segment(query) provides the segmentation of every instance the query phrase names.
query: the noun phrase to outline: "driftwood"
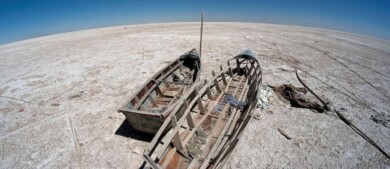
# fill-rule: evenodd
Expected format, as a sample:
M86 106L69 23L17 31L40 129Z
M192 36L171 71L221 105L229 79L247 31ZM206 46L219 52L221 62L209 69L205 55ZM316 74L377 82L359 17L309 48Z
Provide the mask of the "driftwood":
M286 139L290 140L293 139L282 130L283 129L278 128L277 131L278 129L279 133L283 135Z

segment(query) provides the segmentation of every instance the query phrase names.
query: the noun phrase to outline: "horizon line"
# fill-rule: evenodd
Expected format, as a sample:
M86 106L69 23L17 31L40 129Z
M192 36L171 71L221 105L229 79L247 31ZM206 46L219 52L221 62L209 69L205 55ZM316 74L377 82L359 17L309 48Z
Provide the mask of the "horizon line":
M39 35L24 39L13 41L2 43L0 41L0 47L11 45L15 43L23 43L24 41L28 41L46 37L59 35L69 33L73 33L81 31L95 30L100 29L104 29L117 27L126 26L150 25L159 24L173 24L177 23L181 24L190 23L199 23L200 25L200 22L190 21L191 22L185 21L175 21L173 22L156 22L136 23L132 24L114 25L108 26L94 27L88 28L88 27L76 30L72 30L61 32L53 33L51 34ZM248 23L259 24L279 25L282 26L290 26L306 28L323 30L336 32L340 33L351 34L349 35L360 36L366 38L370 38L375 40L386 41L390 42L390 37L381 37L367 34L363 34L355 32L348 32L344 30L335 29L329 28L325 28L312 26L308 26L289 24L282 24L276 23L262 22L240 21L204 21L204 23L245 23L250 24Z

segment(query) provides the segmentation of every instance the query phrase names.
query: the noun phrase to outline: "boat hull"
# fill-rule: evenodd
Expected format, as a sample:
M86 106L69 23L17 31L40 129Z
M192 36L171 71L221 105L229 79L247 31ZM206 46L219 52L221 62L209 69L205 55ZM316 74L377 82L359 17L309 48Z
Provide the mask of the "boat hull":
M142 86L118 111L119 112L125 115L127 120L133 129L149 134L155 134L159 129L167 116L174 112L176 106L180 106L177 101L181 97L185 96L190 99L189 95L198 87L200 71L200 59L196 51L194 49L181 56L176 60L172 62L157 73ZM180 113L176 114L177 118L180 118Z
M196 96L183 112L178 111L175 113L181 113L181 118L177 118L174 114L167 118L155 136L144 154L145 161L153 168L212 168L220 166L234 147L242 132L250 118L253 111L256 106L256 95L260 84L262 80L262 74L259 62L252 54L245 53L235 57L228 62L228 70L215 74L213 71L213 78L198 91ZM165 131L171 123L173 128L165 135Z

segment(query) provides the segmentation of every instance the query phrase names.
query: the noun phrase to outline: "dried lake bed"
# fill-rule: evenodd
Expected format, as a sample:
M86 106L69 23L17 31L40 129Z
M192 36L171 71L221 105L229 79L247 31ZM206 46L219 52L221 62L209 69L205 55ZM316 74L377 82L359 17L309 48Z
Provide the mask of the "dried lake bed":
M65 33L25 40L0 46L0 168L137 168L143 163L142 154L144 149L152 137L130 129L123 115L115 112L150 76L185 52L199 46L199 23L172 23L120 26ZM388 154L390 153L390 41L349 33L295 26L249 23L211 23L205 22L202 53L202 80L211 76L211 70L219 70L219 64L225 64L227 60L246 49L251 49L259 60L263 71L263 82L272 85L290 84L301 86L295 76L294 69L298 68L302 77L310 87L337 107L346 109L345 116L370 137ZM331 114L319 113L306 109L292 108L289 104L270 104L269 110L257 109L242 136L225 167L232 168L388 168L390 163L389 159L339 119ZM277 129L282 129L292 138L288 141Z

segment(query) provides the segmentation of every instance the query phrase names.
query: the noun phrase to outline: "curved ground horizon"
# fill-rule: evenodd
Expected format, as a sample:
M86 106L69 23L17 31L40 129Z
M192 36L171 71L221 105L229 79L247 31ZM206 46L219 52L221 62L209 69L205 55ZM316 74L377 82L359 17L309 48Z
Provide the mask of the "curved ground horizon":
M63 33L0 45L0 168L137 168L143 163L142 152L152 137L130 129L124 116L116 111L147 79L160 69L188 50L199 47L199 22L187 23L155 24L120 26ZM263 71L263 82L272 85L292 84L296 86L301 86L294 74L295 67L299 69L301 76L309 86L321 96L331 101L338 108L345 108L345 116L370 137L386 152L390 153L390 70L390 41L342 32L296 26L252 23L213 23L205 22L204 27L202 55L202 79L210 78L211 70L218 70L220 64L225 65L226 61L246 49L251 49L259 60ZM267 110L258 109L253 113L257 118L252 118L225 167L236 168L282 168L314 168L320 166L326 168L384 168L390 166L390 160L350 128L332 114L317 113L307 109L294 108L287 104L274 101ZM285 131L292 139L288 140L279 133L278 129Z
M61 32L57 33L34 37L26 39L16 41L2 44L0 44L0 47L6 45L11 45L15 43L23 43L26 41L32 41L36 39L43 38L49 38L50 36L54 36L64 34L72 33L82 31L88 31L104 29L111 29L117 27L126 27L139 26L158 25L162 25L173 24L171 25L180 24L199 24L200 26L200 22L164 22L160 23L156 22L157 23L153 23L131 24L127 25L107 26L103 27L91 28L84 29L65 32ZM210 22L204 21L204 24L209 24L207 23L214 24L212 23L227 24L255 24L266 25L285 26L296 27L300 27L304 29L315 29L333 32L337 32L342 33L369 38L378 40L383 41L390 41L390 39L387 39L379 37L356 33L339 30L316 27L313 27L298 25L278 24L274 23L249 22L233 22L235 21L229 22Z

